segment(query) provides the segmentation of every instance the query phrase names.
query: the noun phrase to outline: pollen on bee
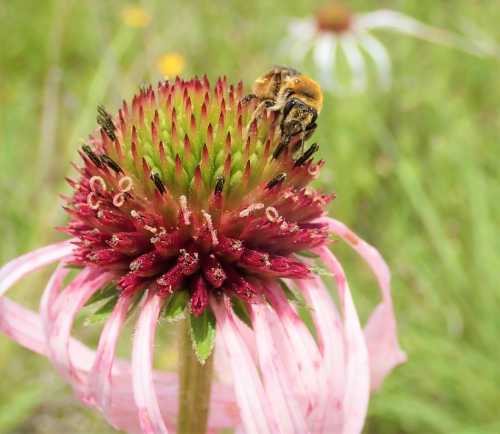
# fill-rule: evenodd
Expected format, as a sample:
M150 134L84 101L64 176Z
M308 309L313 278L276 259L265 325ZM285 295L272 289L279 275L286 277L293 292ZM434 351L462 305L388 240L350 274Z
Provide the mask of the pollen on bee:
M265 205L262 203L255 203L248 206L248 207L242 210L239 214L239 216L243 218L246 217L247 217L252 213L259 210L263 209Z
M190 219L191 213L188 208L187 203L187 199L185 195L180 195L179 200L183 216L184 223L186 226L190 225Z
M212 241L213 246L217 246L219 243L217 235L217 231L215 230L213 225L212 216L204 210L202 210L202 213L205 220L208 228L211 235Z
M133 183L132 179L128 176L125 176L121 178L118 183L118 186L121 192L124 193L128 192L132 189Z
M89 184L92 191L96 193L103 192L107 191L107 187L105 182L103 178L100 176L92 176L89 181Z

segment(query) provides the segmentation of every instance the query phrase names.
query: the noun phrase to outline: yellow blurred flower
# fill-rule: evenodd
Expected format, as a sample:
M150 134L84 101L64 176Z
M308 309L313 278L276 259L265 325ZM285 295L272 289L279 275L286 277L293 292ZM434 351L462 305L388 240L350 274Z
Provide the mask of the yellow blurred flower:
M179 75L183 72L186 64L185 58L179 53L174 52L164 54L160 57L157 63L158 68L164 77L167 78Z
M125 25L135 28L139 28L146 27L149 23L151 21L151 17L142 6L134 6L130 5L122 9L121 14L122 19Z

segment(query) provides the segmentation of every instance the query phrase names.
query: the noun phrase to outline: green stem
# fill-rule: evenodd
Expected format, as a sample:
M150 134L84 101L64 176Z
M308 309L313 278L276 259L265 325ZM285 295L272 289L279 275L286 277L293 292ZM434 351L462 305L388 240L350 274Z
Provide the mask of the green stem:
M189 320L187 319L180 325L179 366L179 374L180 378L179 391L179 405L177 429L177 434L205 434L207 430L207 425L212 378L213 378L213 355L209 357L205 363L201 364L198 360L194 352L191 341Z

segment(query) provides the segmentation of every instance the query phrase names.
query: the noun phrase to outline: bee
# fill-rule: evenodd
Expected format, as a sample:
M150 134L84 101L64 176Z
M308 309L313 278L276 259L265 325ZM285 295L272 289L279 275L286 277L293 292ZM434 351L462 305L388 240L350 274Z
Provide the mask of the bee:
M253 114L251 121L260 116L267 110L280 113L280 129L281 141L272 155L276 159L293 141L295 145L294 152L299 148L303 148L304 141L312 135L317 126L316 121L323 105L323 95L319 84L307 76L292 68L281 66L276 66L267 73L256 79L252 88L253 94L246 98L256 98L260 101Z

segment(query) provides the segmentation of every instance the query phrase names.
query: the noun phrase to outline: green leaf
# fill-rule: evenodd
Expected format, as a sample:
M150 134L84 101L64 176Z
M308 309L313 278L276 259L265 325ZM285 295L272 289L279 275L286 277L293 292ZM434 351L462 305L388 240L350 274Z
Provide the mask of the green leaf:
M119 295L118 294L118 289L114 283L109 283L94 293L85 304L85 306L89 306L99 301L107 299L111 297Z
M303 298L300 297L302 296L298 294L297 291L291 289L284 281L280 280L279 282L288 300L297 303L303 302Z
M134 312L138 306L143 297L145 290L145 289L142 290L137 292L133 297L133 299L131 304L128 310L127 314L127 318L129 318Z
M288 300L296 306L298 315L306 325L310 331L313 336L316 337L316 332L311 312L312 308L309 306L304 297L300 292L287 286L286 283L280 280L280 284Z
M298 290L294 289L292 289L286 285L286 283L280 280L280 284L288 300L295 304L299 309L301 308L309 310L311 309L309 305L307 303L304 297Z
M73 264L66 264L65 263L64 268L71 270L81 270L85 267L83 265Z
M164 317L170 322L174 322L184 318L185 317L185 313L189 299L189 292L186 290L176 290L170 297L167 303L163 313Z
M201 315L197 317L192 314L190 316L190 329L193 348L200 363L204 364L212 352L215 344L216 326L216 319L211 309L208 306Z
M311 267L310 268L311 272L319 276L325 276L334 277L334 274L330 271L322 266L316 265Z
M109 316L113 310L119 298L118 294L115 294L105 303L98 309L94 312L88 315L84 323L87 326L99 324L105 321Z
M253 328L252 324L246 303L244 301L237 297L232 297L231 300L232 307L233 311L248 327Z
M309 258L313 258L314 259L319 258L319 255L316 254L310 251L304 250L306 251L301 251L296 253L297 255Z
M303 304L299 304L297 305L297 309L299 316L304 323L305 323L311 334L316 340L317 338L317 331L315 327L314 322L311 311L312 311L312 308L304 302Z

